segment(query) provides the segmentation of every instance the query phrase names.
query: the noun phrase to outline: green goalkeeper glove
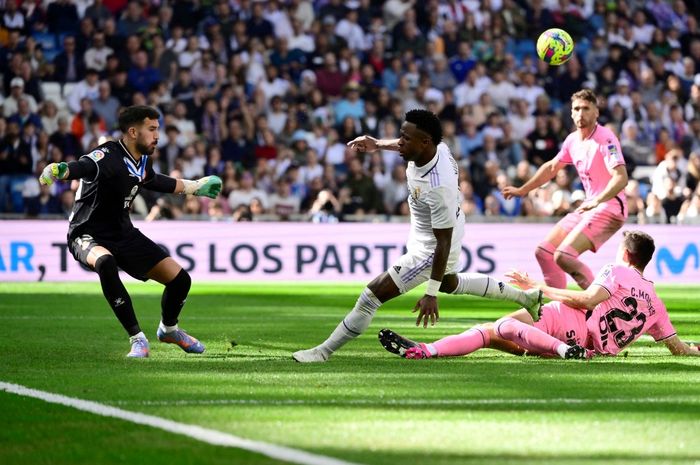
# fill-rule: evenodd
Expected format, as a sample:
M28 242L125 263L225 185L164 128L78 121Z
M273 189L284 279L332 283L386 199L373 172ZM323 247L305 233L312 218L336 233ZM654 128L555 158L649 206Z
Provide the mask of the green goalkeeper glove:
M222 181L217 175L212 175L200 179L196 181L197 185L197 189L193 193L194 195L199 196L205 196L213 199L218 196L222 189Z
M39 178L40 184L45 185L52 185L55 179L62 180L66 178L68 174L68 164L64 162L58 163L52 163L46 166L42 172Z

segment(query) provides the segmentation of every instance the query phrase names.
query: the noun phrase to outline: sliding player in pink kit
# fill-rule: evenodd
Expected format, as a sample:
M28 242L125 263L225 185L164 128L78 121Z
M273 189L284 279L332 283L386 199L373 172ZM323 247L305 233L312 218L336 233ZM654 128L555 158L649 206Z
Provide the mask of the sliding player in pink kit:
M542 165L531 179L519 188L507 185L502 192L506 199L516 196L524 196L549 181L566 165L574 164L586 194L586 199L578 209L560 220L536 250L535 254L543 273L545 282L552 287L566 288L566 273L572 276L582 289L587 289L594 277L589 267L579 260L579 255L588 250L595 252L616 232L622 227L628 214L624 191L628 178L619 141L613 132L597 123L598 114L597 99L592 90L584 89L573 94L571 114L577 129L567 137L556 157Z
M604 266L589 288L583 292L556 288L535 282L525 274L517 271L509 273L512 282L524 289L540 288L548 298L557 300L543 306L540 318L536 323L526 310L522 309L495 322L478 325L463 333L446 337L431 344L419 343L407 339L388 329L381 330L379 336L381 344L389 351L410 359L466 355L482 348L494 348L517 354L525 353L553 357L586 359L596 355L615 355L642 335L648 333L658 342L663 342L673 355L700 355L697 347L690 346L679 339L663 303L656 294L653 283L643 277L643 270L652 257L655 248L653 238L640 231L624 232L624 238L619 248L616 263Z

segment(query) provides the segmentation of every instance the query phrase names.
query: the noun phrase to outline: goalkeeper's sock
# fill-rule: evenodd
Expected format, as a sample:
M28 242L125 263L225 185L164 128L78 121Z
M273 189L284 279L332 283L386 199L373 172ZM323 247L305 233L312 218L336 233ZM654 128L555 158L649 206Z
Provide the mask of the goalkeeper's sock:
M435 349L438 357L457 356L466 355L482 348L489 347L490 341L490 335L486 329L479 326L476 326L460 334L451 335L427 345L432 354L431 345Z
M561 351L565 352L570 347L560 340L533 326L528 325L511 317L505 317L496 321L495 326L496 334L502 338L514 342L528 351L538 354L555 354L559 355L563 358Z
M114 313L128 334L133 336L141 332L133 307L130 297L118 275L118 270L116 259L111 255L107 254L98 258L95 263L95 269L99 277L103 293Z
M176 324L172 326L165 325L162 321L159 324L159 330L164 333L170 333L178 330L179 328L177 324Z
M161 301L162 315L162 322L164 326L177 326L179 315L184 305L191 286L191 279L189 274L182 268L174 279L167 283L163 292Z
M326 340L318 347L327 357L337 350L350 340L360 336L368 327L376 311L381 305L381 303L369 288L365 288L356 303L353 309L341 322Z
M511 301L526 307L532 304L531 299L525 292L521 290L483 274L479 273L460 273L457 275L458 283L452 294L465 294L494 299Z

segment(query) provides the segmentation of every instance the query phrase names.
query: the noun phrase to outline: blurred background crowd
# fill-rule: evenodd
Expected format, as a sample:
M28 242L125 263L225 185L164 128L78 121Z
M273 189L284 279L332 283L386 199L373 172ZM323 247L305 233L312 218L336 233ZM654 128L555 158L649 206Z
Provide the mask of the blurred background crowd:
M120 107L149 103L162 111L159 148L153 157L158 172L191 179L216 173L225 181L222 196L216 200L142 192L133 204L134 213L147 219L202 218L236 220L299 220L325 222L375 219L404 221L408 213L404 164L396 152L356 153L345 144L362 133L382 138L396 138L405 111L423 107L440 115L445 138L459 164L462 207L469 219L549 219L566 214L585 198L575 172L562 171L552 182L522 199L504 200L499 190L507 184L522 185L542 163L554 157L571 128L569 96L584 86L599 94L600 122L618 133L631 177L626 193L632 222L700 222L700 0L594 0L355 0L138 0L0 0L0 67L2 90L0 121L0 214L6 217L68 216L78 182L40 186L36 179L46 163L73 160L110 137L120 137L115 125ZM575 56L562 67L550 67L536 58L534 41L543 30L554 26L568 30L576 42Z

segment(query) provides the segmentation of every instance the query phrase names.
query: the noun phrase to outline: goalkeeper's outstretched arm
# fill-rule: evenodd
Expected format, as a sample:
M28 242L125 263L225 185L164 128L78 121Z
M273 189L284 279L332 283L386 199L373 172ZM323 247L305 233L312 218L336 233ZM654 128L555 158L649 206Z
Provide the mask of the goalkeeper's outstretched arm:
M87 158L82 158L77 161L55 163L51 163L46 166L39 178L40 184L47 185L51 185L56 180L63 180L86 179L93 180L98 172L97 165L91 160Z
M143 186L148 189L153 191L165 193L186 194L198 196L205 196L211 198L216 198L221 191L222 187L222 181L219 177L214 175L201 178L197 180L190 180L175 178L156 173L154 176L146 181Z

